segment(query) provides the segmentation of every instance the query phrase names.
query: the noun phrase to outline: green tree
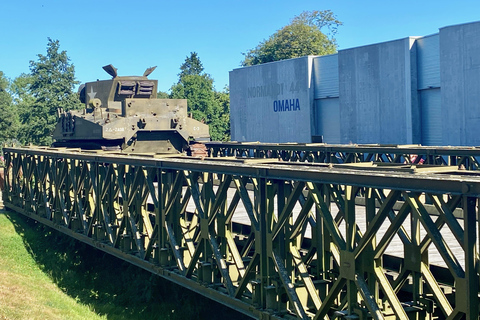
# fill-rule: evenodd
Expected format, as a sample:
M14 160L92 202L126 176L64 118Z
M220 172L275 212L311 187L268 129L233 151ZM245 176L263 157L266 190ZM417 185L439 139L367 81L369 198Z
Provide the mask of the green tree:
M171 91L170 98L177 99L187 99L189 111L196 120L202 121L209 125L211 139L217 141L229 139L229 103L224 101L228 99L228 93L222 93L214 91L213 80L208 74L203 72L203 67L197 53L193 52L191 54L180 67L179 82L171 87Z
M186 58L185 62L182 64L180 68L181 72L179 73L179 77L181 78L186 75L201 75L204 70L204 68L196 52L192 52L190 56Z
M9 81L4 77L4 73L0 70L0 149L2 144L9 140L16 139L17 135L19 121L18 118L18 114L14 108L12 95L9 91L10 85Z
M21 119L25 117L21 115L29 113L36 100L32 93L30 89L32 81L32 76L29 74L22 74L16 78L15 78L11 85L11 90L13 98L13 103L17 112L18 122L18 128L17 139L20 143L25 144L27 143L26 132L23 128L29 124L23 124Z
M167 92L159 91L158 90L157 97L159 99L167 99L169 98L169 94Z
M38 54L38 61L30 61L30 69L31 73L29 79L21 79L29 82L28 92L24 92L24 97L30 94L34 101L29 101L20 110L20 117L22 124L22 130L25 134L23 138L24 142L42 145L48 145L52 143L51 135L57 121L57 108L68 110L81 108L78 93L74 92L74 87L79 83L75 80L74 71L74 67L67 55L66 51L59 51L60 47L58 40L53 40L48 38L47 55Z
M225 87L223 91L215 91L215 100L218 104L220 108L219 109L219 115L217 118L217 123L214 125L219 133L218 141L230 141L231 136L230 131L230 101L229 88Z
M300 14L292 19L292 23L298 23L316 27L320 30L327 28L328 30L326 34L329 38L336 43L336 41L334 37L337 32L339 25L340 27L343 23L337 19L333 12L329 10L322 11L305 11Z
M243 54L245 58L241 66L248 66L309 55L323 55L335 53L337 50L337 45L335 36L338 27L342 24L329 9L324 11L306 11L293 18L290 24L277 31L267 40L262 41L257 47ZM326 33L322 32L321 29L327 29Z

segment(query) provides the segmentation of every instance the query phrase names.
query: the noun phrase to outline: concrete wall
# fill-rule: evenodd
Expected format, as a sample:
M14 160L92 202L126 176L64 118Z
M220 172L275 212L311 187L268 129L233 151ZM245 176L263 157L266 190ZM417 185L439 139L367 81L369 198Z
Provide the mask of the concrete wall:
M312 116L313 92L311 70L313 56L299 58L237 69L230 72L231 129L232 141L256 141L276 143L293 142L311 142L314 120Z
M441 106L440 71L440 37L438 33L430 36L423 37L416 40L417 54L418 85L419 103L421 111L421 135L422 137L421 144L428 146L443 145L442 134L443 129L442 125Z
M447 27L440 29L440 59L441 81L441 97L442 113L443 145L480 145L480 136L478 132L480 125L480 22Z
M401 144L418 143L420 139L420 133L418 101L416 93L416 77L415 47L413 37L394 41L339 51L339 76L341 139L341 143L366 143Z
M334 144L340 143L340 116L339 93L339 81L338 58L338 54L322 56L313 58L314 97L315 97L314 108L314 116L316 123L315 130L315 135L323 137L323 141L327 143Z
M480 125L480 21L441 28L438 34L421 37L412 37L371 45L342 50L337 54L318 57L310 56L233 70L230 74L232 140L271 142L310 142L313 136L322 135L326 143L357 143L447 145L480 146L480 135L476 133ZM290 111L278 106L286 103L293 106Z

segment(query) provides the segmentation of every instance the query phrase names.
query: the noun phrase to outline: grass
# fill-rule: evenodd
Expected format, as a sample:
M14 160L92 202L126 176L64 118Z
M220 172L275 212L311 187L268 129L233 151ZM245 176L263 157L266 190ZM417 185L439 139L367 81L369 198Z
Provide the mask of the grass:
M160 319L229 319L234 320L247 318L230 309L161 278L73 239L13 212L0 211L0 320L31 319L103 319L111 320Z
M77 302L75 298L71 297L56 286L52 279L42 269L37 263L34 253L27 242L22 241L26 232L31 234L26 236L31 239L33 228L22 226L22 222L2 212L0 216L0 319L107 319L107 317L96 314L89 306ZM15 229L19 230L18 234Z

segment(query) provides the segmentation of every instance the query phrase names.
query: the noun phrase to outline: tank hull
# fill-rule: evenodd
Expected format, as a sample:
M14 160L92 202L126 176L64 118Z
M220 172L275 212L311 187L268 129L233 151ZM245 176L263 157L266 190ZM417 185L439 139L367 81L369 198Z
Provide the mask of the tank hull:
M145 74L151 73L154 68L147 69L144 76L118 77L112 65L103 68L112 75L113 79L93 82L83 85L80 93L81 99L85 104L85 109L80 111L67 111L59 110L57 124L53 133L54 147L71 147L87 149L115 149L133 152L180 153L189 151L189 144L193 141L210 141L209 130L207 125L188 116L187 99L157 99L157 80L149 80Z

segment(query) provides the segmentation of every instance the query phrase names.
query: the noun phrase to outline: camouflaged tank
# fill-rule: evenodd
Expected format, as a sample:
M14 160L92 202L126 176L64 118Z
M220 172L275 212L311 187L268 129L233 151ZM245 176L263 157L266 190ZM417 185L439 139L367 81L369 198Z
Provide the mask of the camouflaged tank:
M153 71L155 67L147 69L142 76L117 76L117 70L111 64L102 68L113 77L112 79L86 83L80 87L80 98L86 109L78 111L70 111L58 110L58 122L53 133L53 147L70 147L86 149L120 150L133 153L179 153L188 152L192 143L210 141L208 125L189 117L187 110L187 99L157 99L157 80L151 80L147 78Z

